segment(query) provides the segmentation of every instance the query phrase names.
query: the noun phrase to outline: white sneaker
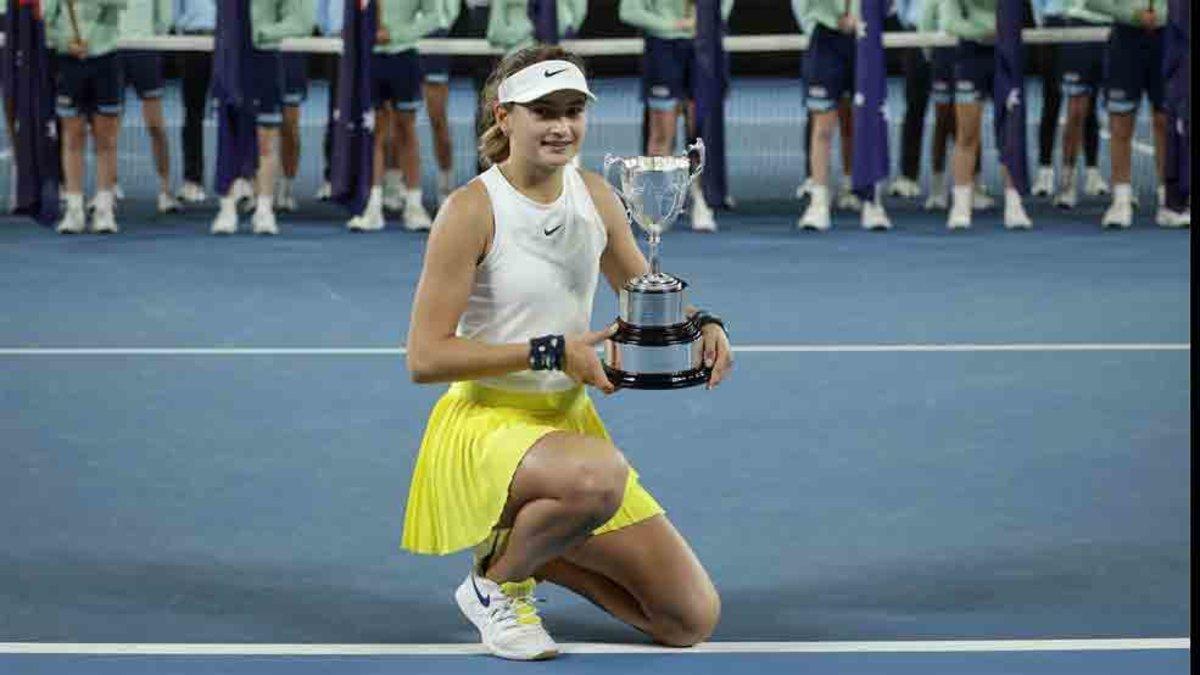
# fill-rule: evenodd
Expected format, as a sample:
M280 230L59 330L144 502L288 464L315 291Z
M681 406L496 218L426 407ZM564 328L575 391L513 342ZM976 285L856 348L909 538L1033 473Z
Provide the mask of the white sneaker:
M1077 192L1073 186L1065 186L1055 197L1053 201L1053 205L1058 208L1069 210L1074 208L1077 204Z
M1054 171L1053 167L1043 166L1038 169L1035 179L1031 188L1031 195L1037 197L1051 196L1054 192Z
M277 235L279 232L276 222L274 211L263 209L256 209L252 219L252 230L255 235Z
M1028 230L1032 228L1032 224L1031 220L1025 211L1020 200L1006 200L1003 223L1006 230Z
M717 225L713 213L704 200L693 198L691 208L691 229L696 232L717 232Z
M249 180L242 178L238 178L232 183L230 194L233 197L238 208L243 213L251 213L255 208L255 196L254 189Z
M83 233L86 228L86 218L83 209L67 209L56 227L56 232L60 234L76 234Z
M802 230L806 230L823 232L829 230L831 225L830 210L826 204L818 203L815 200L810 203L802 217L797 221L797 227Z
M812 178L807 178L796 188L795 195L797 199L803 199L810 195L814 183Z
M891 183L887 191L887 195L911 199L919 197L921 190L919 183L905 176L897 176Z
M210 233L214 235L226 235L235 234L238 229L238 214L236 210L232 208L228 209L220 209L210 228Z
M972 210L987 210L992 208L996 205L994 199L989 195L987 191L982 185L976 184L973 193L971 206Z
M204 202L207 196L202 186L194 182L188 181L183 183L177 194L178 199L185 204L198 204Z
M875 202L871 201L866 201L863 205L861 216L861 225L863 229L874 231L886 231L891 229L892 225L890 220L884 208Z
M396 212L404 211L406 206L406 188L403 182L402 174L398 175L394 172L388 172L385 176L383 187L382 203L385 209Z
M494 655L508 659L524 661L550 659L558 655L558 646L544 628L536 610L532 593L535 586L534 580L497 584L484 577L477 577L472 571L455 592L455 600L466 618L479 630L483 645Z
M1129 201L1119 200L1114 200L1104 214L1102 218L1101 224L1103 228L1108 228L1113 227L1123 229L1127 229L1132 226L1133 214L1133 209L1132 205Z
M836 201L836 207L843 210L858 211L862 208L861 200L854 194L849 185L850 180L844 180Z
M432 220L422 204L418 201L406 201L403 211L403 219L404 229L411 231L427 231L431 229L432 224Z
M91 232L99 234L114 234L119 232L119 231L112 208L98 208L93 212L91 227Z
M965 230L971 228L971 211L968 209L951 209L948 216L947 227L950 230Z
M176 212L181 211L181 206L179 202L168 193L160 193L157 199L157 212L161 214Z
M315 199L322 202L327 202L332 200L332 187L331 182L326 180L321 183L321 185L315 195Z
M1089 196L1098 196L1107 195L1111 192L1111 188L1102 176L1098 168L1094 167L1090 167L1086 169L1085 176L1084 193Z
M384 229L385 225L385 220L381 209L375 210L368 208L366 212L349 220L347 224L348 231L357 232L380 231Z
M1174 229L1190 228L1190 208L1181 212L1174 211L1164 208L1159 210L1156 219L1158 225L1163 228Z

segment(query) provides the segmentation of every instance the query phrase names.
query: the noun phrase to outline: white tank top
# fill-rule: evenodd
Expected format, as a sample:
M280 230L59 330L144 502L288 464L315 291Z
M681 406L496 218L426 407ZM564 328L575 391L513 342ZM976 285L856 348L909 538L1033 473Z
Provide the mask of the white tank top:
M494 344L521 342L548 334L571 334L589 331L594 296L598 281L600 257L607 243L606 229L577 168L567 164L563 171L563 191L553 204L541 204L518 192L495 165L480 176L489 196L494 219L494 232L489 252L478 266L466 309L459 320L457 336ZM563 372L526 370L479 380L481 384L495 388L527 392L556 392L576 386Z

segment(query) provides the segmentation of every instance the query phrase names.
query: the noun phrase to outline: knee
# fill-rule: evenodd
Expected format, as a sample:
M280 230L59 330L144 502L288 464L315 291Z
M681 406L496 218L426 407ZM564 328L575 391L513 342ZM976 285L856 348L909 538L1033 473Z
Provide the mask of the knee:
M614 447L608 457L589 459L580 463L574 472L569 489L567 502L588 521L591 529L604 523L615 514L623 499L625 487L628 477L629 469L625 457Z
M652 636L655 641L665 646L685 648L694 646L710 638L718 623L720 614L720 599L715 589L711 589L708 593L702 594L687 606L672 612L667 612L653 618Z

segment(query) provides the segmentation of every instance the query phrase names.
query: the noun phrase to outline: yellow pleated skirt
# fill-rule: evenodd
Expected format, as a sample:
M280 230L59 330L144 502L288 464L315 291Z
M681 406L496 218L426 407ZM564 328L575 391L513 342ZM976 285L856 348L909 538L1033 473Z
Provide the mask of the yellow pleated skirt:
M543 436L554 431L569 431L609 440L609 435L582 386L563 392L543 394L502 391L470 382L457 382L438 400L430 415L414 469L405 515L401 547L414 553L443 555L469 548L484 540L498 521L507 500L511 481L526 452ZM664 512L655 499L640 484L637 472L631 469L622 503L614 517L593 532L598 535L628 526Z

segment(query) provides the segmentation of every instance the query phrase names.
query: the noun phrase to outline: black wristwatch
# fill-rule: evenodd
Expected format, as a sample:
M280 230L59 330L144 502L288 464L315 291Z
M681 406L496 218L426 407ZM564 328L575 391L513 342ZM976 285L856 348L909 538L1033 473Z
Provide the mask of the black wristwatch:
M698 329L702 329L709 324L717 324L728 336L728 331L724 322L720 317L703 310L698 310L693 314L692 319L696 324Z

